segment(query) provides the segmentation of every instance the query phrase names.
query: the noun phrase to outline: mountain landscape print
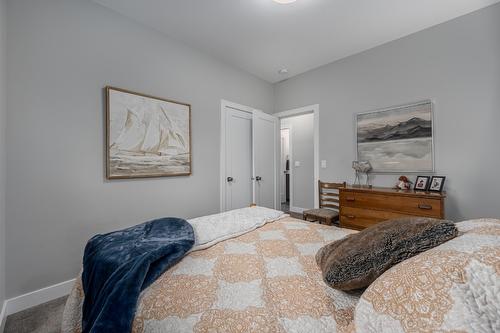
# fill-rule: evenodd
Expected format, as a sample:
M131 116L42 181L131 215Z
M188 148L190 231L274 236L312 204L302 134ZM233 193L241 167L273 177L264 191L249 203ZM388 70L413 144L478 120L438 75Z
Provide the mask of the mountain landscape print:
M385 110L359 114L356 116L357 124L357 146L358 160L366 160L370 162L374 172L433 172L433 138L432 105L430 101L398 107Z
M122 178L159 177L166 176L187 175L191 174L190 125L190 105L139 94L116 88L106 87L107 105L107 178Z

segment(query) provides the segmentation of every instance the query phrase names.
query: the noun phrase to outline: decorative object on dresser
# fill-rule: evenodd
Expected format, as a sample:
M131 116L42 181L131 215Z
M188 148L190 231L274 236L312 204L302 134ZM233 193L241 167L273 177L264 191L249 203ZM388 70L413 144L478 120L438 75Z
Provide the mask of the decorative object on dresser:
M341 189L346 187L346 182L340 183L329 183L318 181L319 195L319 209L315 209L307 210L303 212L303 219L307 221L318 221L320 224L323 223L327 225L331 225L339 220L339 192Z
M352 167L355 171L355 180L353 186L358 187L371 187L371 185L369 185L369 173L372 169L372 167L369 161L353 161L352 163ZM365 185L361 185L360 173L364 173L366 178Z
M411 186L412 182L405 176L400 176L398 180L398 182L395 187L396 189L407 190L411 189Z
M360 230L386 220L402 217L406 217L417 216L443 219L445 215L444 208L446 193L429 193L412 190L401 190L381 187L369 189L355 188L350 186L339 189L340 199L340 226L348 228Z
M433 153L433 103L428 100L417 103L393 107L380 110L356 114L357 160L368 160L373 167L373 173L434 172Z
M430 184L428 188L429 191L436 192L442 192L442 191L444 187L445 178L447 177L441 176L433 176L431 179Z
M429 176L417 176L414 187L414 190L425 191L427 190L429 184L430 178Z
M191 171L191 105L112 87L106 87L106 127L107 179L156 177L190 175Z

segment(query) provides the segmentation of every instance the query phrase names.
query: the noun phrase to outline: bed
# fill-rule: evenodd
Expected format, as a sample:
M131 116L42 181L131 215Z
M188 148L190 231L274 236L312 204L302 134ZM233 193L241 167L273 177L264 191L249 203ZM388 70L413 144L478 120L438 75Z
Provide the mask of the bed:
M493 332L500 327L500 220L477 220L457 224L462 234L453 240L393 267L364 291L346 293L330 288L323 282L321 273L315 262L315 255L320 247L356 231L311 223L282 215L257 227L246 226L246 232L231 230L217 236L218 241L207 241L165 273L140 295L132 332L326 332L422 332L445 331ZM77 280L65 306L62 332L81 332L81 310L84 297L80 279ZM217 221L217 214L197 222L204 227L204 234L214 232L207 221ZM479 302L489 302L484 307ZM470 310L475 301L477 305Z

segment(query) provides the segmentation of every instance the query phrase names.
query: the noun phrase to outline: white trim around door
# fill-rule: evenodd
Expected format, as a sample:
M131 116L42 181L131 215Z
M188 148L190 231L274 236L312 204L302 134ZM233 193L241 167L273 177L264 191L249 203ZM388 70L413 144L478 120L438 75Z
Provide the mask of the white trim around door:
M304 114L313 113L314 117L313 123L314 129L314 171L314 204L315 208L319 207L318 187L319 173L319 108L319 104L312 105L280 112L273 114L281 120L282 119ZM291 198L290 207L292 210L292 193L290 193ZM291 177L290 182L292 183L292 178L293 176L292 171L290 177ZM293 207L294 210L301 210L297 207ZM292 191L292 185L290 187L290 191ZM292 167L291 165L290 169L291 171ZM276 185L279 187L279 184Z
M283 125L281 121L284 118L279 118L280 125L280 129L288 129L289 131L289 188L289 208L291 212L297 213L301 213L307 209L303 208L294 206L294 200L293 196L294 190L294 184L293 180L294 172L294 167L292 162L294 161L293 148L293 142L292 138L293 134L293 124L289 123ZM278 185L281 186L281 184ZM281 178L280 179L281 182Z

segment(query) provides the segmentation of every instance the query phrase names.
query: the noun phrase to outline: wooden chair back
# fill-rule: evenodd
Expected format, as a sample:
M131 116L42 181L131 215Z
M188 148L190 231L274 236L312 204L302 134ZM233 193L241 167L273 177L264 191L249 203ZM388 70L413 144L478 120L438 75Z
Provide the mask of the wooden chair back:
M340 183L330 183L318 181L319 185L319 208L326 208L333 209L339 211L340 200L339 199L339 188L346 188L346 182Z

